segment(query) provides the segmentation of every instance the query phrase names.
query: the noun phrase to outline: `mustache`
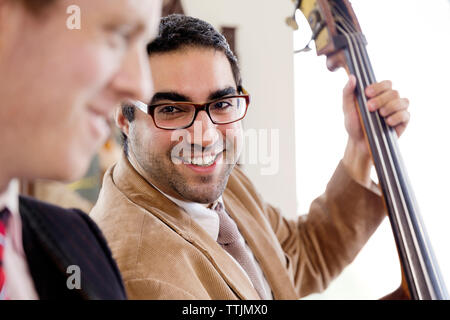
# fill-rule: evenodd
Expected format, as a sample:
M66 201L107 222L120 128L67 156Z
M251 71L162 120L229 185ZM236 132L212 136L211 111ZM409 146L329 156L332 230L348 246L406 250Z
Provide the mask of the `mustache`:
M196 144L187 144L179 143L173 147L171 151L171 155L180 156L178 157L189 156L197 156L216 155L227 150L227 146L222 143L216 143L213 145L203 146Z
M226 158L226 162L231 164L236 162L236 158L238 157L240 144L241 140L239 135L235 134L234 130L227 130L227 134L222 134L222 132L215 131L216 136L211 135L207 135L209 139L204 139L205 135L201 134L203 132L198 132L197 136L186 130L174 131L171 137L171 140L174 144L169 153L169 157L173 163L178 164L180 160L186 159L201 158L208 161L213 157L217 157L221 154L227 155Z

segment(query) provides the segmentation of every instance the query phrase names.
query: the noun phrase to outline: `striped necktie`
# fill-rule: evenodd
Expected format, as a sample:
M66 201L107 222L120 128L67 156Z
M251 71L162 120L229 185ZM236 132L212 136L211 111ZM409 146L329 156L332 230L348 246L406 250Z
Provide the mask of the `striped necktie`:
M221 245L223 249L229 253L241 266L247 274L261 299L267 299L263 285L263 280L257 270L257 267L255 261L251 256L245 245L245 241L239 231L236 224L226 212L222 205L219 201L214 209L218 213L219 219L219 233L217 242Z
M6 208L1 211L0 212L0 300L4 300L6 299L5 288L4 283L5 285L5 275L3 265L3 258L4 250L6 239L6 229L8 220L10 216L10 211Z

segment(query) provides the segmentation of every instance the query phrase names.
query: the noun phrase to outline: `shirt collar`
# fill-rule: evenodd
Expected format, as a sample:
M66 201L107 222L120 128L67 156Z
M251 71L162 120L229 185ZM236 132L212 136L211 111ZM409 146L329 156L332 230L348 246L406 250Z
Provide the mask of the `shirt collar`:
M17 179L13 179L9 184L5 192L1 194L0 195L0 210L2 210L6 207L8 208L12 215L18 215L18 206L19 186L19 182Z
M207 208L202 204L194 202L189 202L172 197L163 192L152 184L151 185L166 197L177 205L181 208L199 225L216 241L217 241L219 230L219 218L216 211L214 209L217 205L219 201L223 206L223 200L221 195L211 206L211 208Z

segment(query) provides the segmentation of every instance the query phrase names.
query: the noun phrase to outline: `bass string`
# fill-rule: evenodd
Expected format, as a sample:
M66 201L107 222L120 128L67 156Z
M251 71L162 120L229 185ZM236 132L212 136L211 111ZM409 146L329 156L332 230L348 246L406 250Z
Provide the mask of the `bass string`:
M363 43L363 38L362 34L354 32L355 28L353 28L351 24L347 18L343 15L342 11L338 5L333 2L334 5L337 10L336 16L346 23L342 27L344 28L344 32L352 37L353 43L358 49L358 57L363 59L363 71L367 70L367 72L364 72L366 83L374 83L376 82L373 70L370 65L370 61L368 57L367 52ZM392 136L392 134L395 134L394 128L386 126L385 121L381 118L377 112L372 114L374 116L380 132L386 133L390 135L389 139L396 142L396 136ZM394 147L389 149L397 155L399 154L396 149L396 145L394 143ZM382 134L383 141L385 145L389 145L387 139ZM399 180L397 176L395 176L396 183L399 189L400 185ZM393 166L393 161L392 157L390 153L386 154L390 157L390 162ZM403 207L406 208L406 202L404 198L402 198ZM367 80L367 73L369 78Z
M387 172L387 167L385 161L383 158L382 146L386 149L385 141L381 141L375 131L375 128L372 117L371 117L367 107L367 100L364 94L361 94L362 100L364 105L360 107L360 111L364 113L368 121L369 127L369 134L371 134L373 138L374 144L375 149L379 156L381 167L383 172L383 176L386 178L387 182L388 192L392 198L394 192L392 189L392 185L391 180ZM361 92L363 93L365 88L364 81L368 84L368 79L366 71L364 69L360 70L357 59L358 57L362 66L363 66L361 57L357 54L352 40L344 26L337 24L338 29L346 38L348 42L349 47L349 51L351 56L354 68ZM402 238L402 243L407 243L405 236L405 231L400 223L398 228L402 228L400 234ZM406 257L409 262L408 265L413 266L411 262L411 255L408 248L406 246ZM395 214L398 215L398 209L395 202L393 202ZM412 272L414 278L415 272ZM362 73L364 76L363 78Z
M331 2L332 6L332 13L335 18L335 20L343 23L344 25L343 26L347 33L356 33L357 31L352 22L347 16L336 2Z
M402 222L399 226L405 226L402 230L406 230L410 241L403 242L408 256L415 257L419 264L419 269L422 270L421 275L423 275L427 288L432 288L429 276L429 272L426 272L426 266L424 254L423 250L417 250L422 242L422 230L418 229L413 221L414 216L414 212L410 211L405 198L405 191L400 181L399 174L398 159L395 157L399 154L393 148L392 140L397 138L389 135L395 130L387 126L385 122L381 117L377 111L372 114L383 142L386 147L385 156L387 160L389 172L388 174L392 179L395 184L392 189L394 189L396 202L403 211L396 211L397 220ZM361 33L351 35L353 43L358 49L358 58L362 59L372 84L376 81L372 71L365 47L363 44ZM415 292L420 296L421 291L417 290L418 278L419 276L416 275L417 269L413 267L415 264L409 263L408 265L411 269L414 280ZM412 240L413 246L409 245ZM393 159L397 159L396 163Z
M357 56L355 52L353 43L349 36L351 30L347 30L344 25L337 24L338 31L340 31L342 35L346 37L349 46L349 50L351 55L357 80L358 80L361 93L362 100L364 105L362 106L360 111L365 114L365 115L368 120L370 133L376 138L377 136L373 122L372 118L370 117L370 113L367 107L367 99L364 94L364 90L366 86L364 82L369 83L364 68L361 73L359 66L357 62L356 57ZM375 138L375 146L377 150L378 154L382 154L381 149L380 142ZM387 166L383 165L384 172L387 172L386 167ZM364 80L361 75L364 71ZM337 13L336 14L337 16L341 16Z
M440 272L422 220L410 186L403 161L400 154L397 142L398 138L394 128L387 126L385 122L378 113L373 113L380 130L380 132L384 132L383 138L388 144L390 152L387 153L391 166L396 169L392 171L392 175L394 176L400 200L405 211L402 217L406 220L408 228L410 231L410 237L414 243L412 250L414 252L422 270L422 274L431 297L435 298L436 296L443 297L447 296L445 285L441 278ZM363 36L360 32L352 35L354 41L358 46L368 73L370 81L374 84L375 78L363 39Z
M394 128L386 126L385 131L389 137L390 147L391 152L395 155L395 159L397 159L397 169L403 180L407 180L402 190L408 195L411 195L408 202L413 208L408 216L412 219L411 223L414 228L415 232L414 234L417 235L417 241L421 246L422 250L419 252L427 258L421 256L423 265L429 265L429 270L432 272L427 272L427 274L434 279L428 279L435 284L435 287L442 297L448 296L440 271L429 240L427 234L426 230L413 195L412 190L407 187L410 185L405 166L400 153L397 141L398 139ZM374 79L373 69L371 67L366 48L362 44L362 36L361 33L358 37L363 56L368 66L369 76ZM402 201L407 202L403 197ZM385 126L384 120L383 125Z
M370 62L362 44L361 38L357 38L356 33L350 32L355 29L347 29L348 21L346 18L347 26L338 26L342 34L346 37L348 42L349 42L351 54L353 58L354 68L358 73L363 75L364 79L358 78L362 80L360 85L363 90L367 85L375 82L375 78L373 74L370 74L371 69L369 65ZM377 137L381 136L382 143L377 149L380 155L383 148L386 151L388 144L383 134L384 132L382 124L383 122L378 113L379 112L369 112L367 105L367 100L364 94L362 94L364 105L361 111L364 112L369 121L372 135ZM373 124L374 117L378 127L378 132L375 131L375 127ZM388 162L393 166L392 158L391 157ZM397 180L397 187L400 187L400 185ZM342 16L339 12L336 16ZM386 169L386 164L382 167ZM383 171L387 174L387 170ZM364 90L360 91L364 93ZM379 146L379 142L376 146ZM355 56L358 60L356 61ZM360 68L362 72L359 71Z
M358 57L364 77L365 83L374 83L375 79L365 47L363 44L363 39L361 34L353 32L354 28L350 27L351 25L348 20L342 17L340 9L337 5L336 7L340 12L333 12L337 18L337 23L339 31L346 37L349 43L354 62L356 62L354 56ZM388 135L395 134L394 130L386 125L377 112L372 113L372 115L368 114L367 106L364 106L363 110L360 111L366 112L369 117L374 116L376 122L383 141L384 147L388 146L388 141L386 141L386 136L382 134L387 132ZM398 194L401 200L402 206L405 212L409 212L402 192L398 192L401 187L396 170L391 170L395 179ZM411 232L412 228L418 224L413 224L408 214L405 214L407 222L407 228L409 228L411 237L417 247L419 240L415 237L415 233ZM416 251L420 265L423 270L425 262L421 253ZM384 152L387 154L389 163L391 168L395 168L391 153L389 152ZM422 235L419 239L423 239L424 232L422 227L419 222L418 227L419 236ZM430 288L430 280L428 277L428 273L424 272L425 280ZM424 244L426 252L431 253L425 240ZM436 269L435 264L431 260L431 266L434 271ZM357 63L355 63L355 71L359 72ZM408 260L410 261L409 257L410 255L408 246L407 248ZM374 129L372 121L370 119L371 129ZM353 46L357 48L356 55L353 49ZM395 138L392 140L396 141L396 136L388 138ZM403 242L407 243L405 238L403 236ZM367 99L363 99L365 105ZM388 178L388 184L390 187L390 182ZM385 169L386 165L383 165L383 169ZM388 151L392 149L384 149ZM393 191L391 187L389 191ZM401 232L402 236L405 232ZM415 275L415 271L411 274Z

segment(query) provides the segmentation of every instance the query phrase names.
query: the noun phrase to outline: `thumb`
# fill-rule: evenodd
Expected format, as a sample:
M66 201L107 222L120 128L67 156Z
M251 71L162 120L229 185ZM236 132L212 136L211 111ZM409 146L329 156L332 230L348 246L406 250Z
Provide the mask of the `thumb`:
M349 75L349 79L346 85L343 90L343 100L344 106L348 106L353 104L354 102L354 93L356 86L356 79L354 75Z

